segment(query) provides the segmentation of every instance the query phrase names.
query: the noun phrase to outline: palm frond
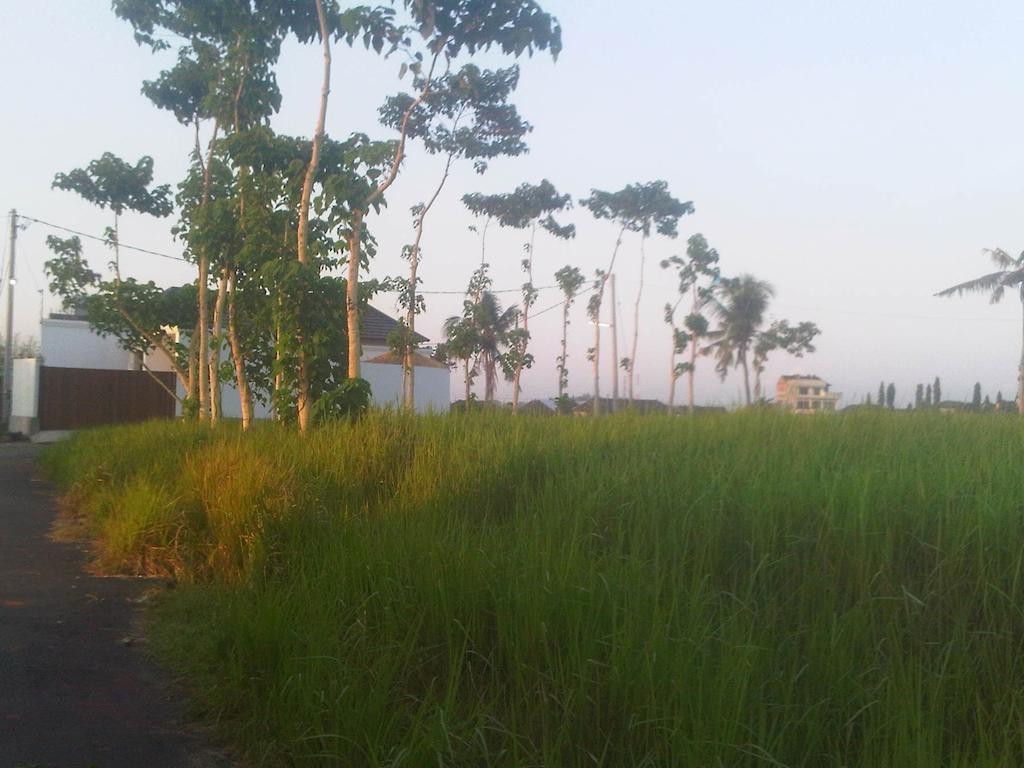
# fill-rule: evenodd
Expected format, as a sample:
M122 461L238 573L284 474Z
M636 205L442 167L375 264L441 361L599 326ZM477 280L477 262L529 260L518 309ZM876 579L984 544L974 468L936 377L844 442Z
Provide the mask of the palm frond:
M983 252L988 254L994 264L1002 270L1007 270L1017 268L1021 265L1021 261L1012 257L1002 249L998 248L994 249L984 249Z
M985 293L992 292L1007 284L1004 280L1008 273L1004 270L979 277L950 287L933 295L941 297L959 296L972 293Z

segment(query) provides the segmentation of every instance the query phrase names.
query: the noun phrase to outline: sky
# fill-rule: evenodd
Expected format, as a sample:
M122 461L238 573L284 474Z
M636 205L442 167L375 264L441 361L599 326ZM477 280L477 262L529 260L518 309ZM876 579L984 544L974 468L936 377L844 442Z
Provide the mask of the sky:
M987 394L1013 396L1021 347L1021 307L1012 295L994 307L983 297L939 299L934 292L990 270L983 248L1024 249L1024 141L1024 49L1019 42L1024 6L1015 0L860 2L716 0L543 0L563 26L564 50L556 62L547 54L521 59L522 77L513 101L533 127L527 156L495 161L482 177L466 164L456 170L427 224L421 273L428 306L418 329L436 343L445 318L460 311L464 286L479 258L479 239L459 198L466 192L499 192L546 178L578 200L595 188L615 191L629 183L665 179L676 198L693 201L696 213L681 220L679 238L649 240L637 362L637 397L668 397L670 333L661 316L676 287L657 262L685 250L686 237L700 231L719 252L724 275L752 273L777 289L768 316L819 324L818 352L799 360L781 355L769 361L765 380L789 373L817 373L844 395L843 404L858 403L882 381L895 382L899 405L913 400L914 385L941 377L944 397L968 399L977 380ZM0 71L5 72L0 208L97 235L109 224L108 214L50 186L55 173L84 165L107 150L133 161L145 153L154 157L157 182L175 183L183 176L192 135L140 95L140 85L170 62L135 45L129 26L115 18L106 0L1 0L0 5ZM397 60L337 47L326 130L337 138L356 130L389 139L376 120L376 107L400 86ZM414 145L383 213L368 222L380 245L370 276L404 274L401 247L413 239L409 207L422 200L441 173L439 161ZM578 226L575 240L537 237L535 284L552 286L554 271L569 263L590 275L610 259L616 230L578 205L564 217ZM309 136L316 120L321 60L318 48L289 44L278 68L284 103L272 126L280 132ZM37 337L47 227L31 223L18 238L15 332ZM524 398L554 396L560 319L553 309L531 323L535 367L523 375ZM620 355L626 354L639 280L639 240L626 239L616 268ZM518 289L524 233L490 230L487 247L496 289ZM570 392L590 392L592 379L585 352L593 342L582 299L574 306L570 336ZM162 253L181 254L167 221L126 215L121 224L121 241ZM192 280L191 266L135 252L122 257L125 272L166 286ZM728 405L741 399L742 378L735 373L720 381L710 360L699 362L697 401ZM97 243L84 252L96 268L109 258ZM557 290L542 290L536 309L558 303ZM394 296L380 295L373 303L396 315ZM481 60L490 67L508 62L492 53ZM58 310L59 300L44 295L44 311ZM609 354L602 375L606 392L612 367Z

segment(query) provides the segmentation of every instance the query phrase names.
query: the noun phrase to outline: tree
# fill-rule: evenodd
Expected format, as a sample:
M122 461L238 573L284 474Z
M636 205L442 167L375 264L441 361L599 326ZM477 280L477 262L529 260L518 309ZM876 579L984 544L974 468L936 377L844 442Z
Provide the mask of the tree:
M503 309L497 297L489 291L484 291L479 302L474 302L472 306L472 319L477 341L477 351L483 372L485 385L485 402L492 402L495 397L499 367L511 380L513 371L504 356L504 350L509 346L509 334L514 329L519 316L519 308L514 306Z
M924 388L922 384L918 384L915 391L914 409L921 409L924 405Z
M59 173L54 177L53 188L74 192L87 201L103 209L109 208L113 214L113 226L107 230L107 238L114 251L113 267L116 279L120 281L119 238L119 219L127 210L160 218L169 216L173 209L170 197L170 186L165 184L153 187L153 159L145 155L133 165L107 151L99 159L91 161L85 169L79 168L66 173Z
M561 48L561 29L556 19L544 11L535 0L507 0L501 3L483 3L454 0L431 2L423 0L402 0L403 7L411 14L413 27L421 33L430 64L426 74L422 75L423 52L412 54L407 41L397 36L399 42L409 53L414 62L408 67L417 77L418 94L408 100L405 110L396 122L399 136L392 149L390 166L386 172L375 177L375 183L360 205L355 206L350 226L347 272L349 356L349 377L359 377L360 333L358 319L359 291L359 273L362 262L361 248L363 223L371 207L379 205L380 198L396 180L405 155L410 126L415 111L430 95L434 86L435 69L440 57L449 62L463 53L472 54L495 47L505 54L515 57L538 50L548 50L556 57Z
M884 406L885 402L885 385L883 381L879 385L877 401L880 406Z
M487 221L494 220L501 226L520 230L529 229L529 237L524 246L526 257L520 262L527 281L522 285L522 304L519 317L520 326L512 332L507 360L512 370L513 389L512 402L513 412L517 410L521 388L520 383L523 370L531 366L533 359L528 350L530 338L529 325L530 311L537 298L537 291L533 281L533 272L536 236L538 228L559 239L569 239L575 236L575 226L560 224L553 215L571 206L571 196L560 194L551 182L545 179L538 184L521 183L513 192L488 195L468 194L463 197L463 202L474 215L487 217Z
M931 407L933 402L932 395L932 384L926 385L924 403L925 407Z
M567 331L569 323L569 310L585 280L583 275L577 267L566 265L555 273L556 281L563 294L562 311L562 321L561 354L557 357L558 375L558 398L559 408L563 406L568 385L567 350Z
M135 354L146 371L151 373L145 363L147 352L156 349L164 353L187 397L181 398L175 390L167 389L171 396L182 402L185 414L193 411L188 397L192 375L189 369L188 352L173 329L178 326L191 327L195 317L195 295L191 285L163 291L152 282L141 283L133 278L104 280L100 274L90 269L83 256L81 240L76 236L64 239L50 235L46 244L54 255L45 264L51 292L62 297L65 308L74 308L83 312L92 329L100 336L114 336L122 348ZM162 380L153 378L164 387Z
M755 372L755 400L760 401L762 397L762 377L768 357L772 352L782 351L798 358L815 351L813 341L821 332L813 322L802 322L792 327L787 320L779 320L774 322L766 329L758 332L753 348L752 366ZM878 404L884 404L884 393L880 384Z
M472 322L464 317L454 316L447 319L444 325L445 342L441 345L439 351L442 358L449 362L460 361L463 365L463 378L465 391L464 398L465 405L468 411L472 398L471 389L475 373L471 365L474 356L478 347L476 332Z
M451 318L449 324L458 335L459 341L451 346L464 353L466 342L471 339L473 343L474 370L482 370L484 377L484 402L492 402L495 396L499 369L511 379L511 369L505 354L510 335L517 321L519 310L515 305L504 310L495 294L490 291L492 281L488 274L488 267L486 263L474 271L466 291L467 297L463 302L462 325L455 325Z
M933 404L937 406L937 405L941 404L942 399L941 396L941 384L940 380L938 376L936 376L932 388Z
M400 286L399 301L406 314L400 351L403 359L403 401L406 408L414 408L415 374L413 362L416 315L424 308L423 297L417 293L418 275L425 221L449 178L453 162L457 159L473 160L476 171L483 174L488 160L502 155L517 156L528 150L522 138L533 128L520 118L516 109L506 102L519 81L518 67L494 71L483 71L469 63L456 73L445 73L409 113L409 107L416 99L406 93L391 97L380 110L382 123L399 130L405 114L410 113L405 132L409 138L421 138L429 154L439 154L445 157L442 175L431 196L413 208L415 239L402 253L410 264L409 277ZM414 85L421 93L425 87L421 78L415 78Z
M665 303L665 321L671 327L672 341L670 361L670 388L669 407L674 407L676 383L679 377L685 374L689 375L688 407L691 414L694 410L694 378L699 340L707 334L708 322L702 311L711 296L712 287L720 277L718 252L709 246L703 235L698 233L688 239L686 257L673 256L661 262L662 269L675 266L677 273L677 287L678 297L674 304ZM675 325L675 314L679 304L689 293L691 300L691 309L684 321L682 329ZM676 364L676 356L684 351L689 345L690 357L688 362Z
M597 272L594 295L589 302L588 310L595 327L595 340L592 355L594 367L594 413L599 412L600 392L600 313L606 284L614 270L614 266L625 232L635 232L641 234L640 286L635 309L634 336L631 355L626 364L630 399L633 395L633 370L637 347L639 307L642 295L645 258L644 244L653 229L659 234L674 238L678 235L678 218L694 211L692 202L679 202L669 194L667 181L656 181L645 183L631 184L616 192L591 189L591 196L580 201L598 220L608 219L619 228L608 269ZM618 400L618 374L613 377L613 404ZM613 336L613 364L618 365L617 339Z
M716 357L716 369L723 378L731 366L743 368L745 397L746 404L751 404L751 389L749 371L749 354L758 337L759 330L769 303L775 292L771 285L746 273L736 278L722 279L717 285L709 304L711 312L719 321L719 328L708 335L713 342L705 349Z
M895 407L895 402L896 392L894 383L889 383L886 390L885 405L892 411Z
M1005 295L1008 288L1015 289L1024 311L1024 251L1016 259L1001 249L987 249L983 252L988 254L998 269L994 272L983 275L979 277L950 287L935 295L945 297L975 293L987 294L991 304L999 303ZM1024 416L1024 345L1018 366L1018 411Z
M168 216L173 211L169 185L153 186L153 160L146 155L132 165L108 151L82 168L56 174L52 187L74 193L102 209L110 209L113 215L113 226L107 229L106 238L114 253L112 281L104 281L83 262L80 240L76 237L64 240L53 237L48 238L48 245L56 256L47 263L47 270L53 279L52 288L67 301L82 300L89 296L90 325L104 333L115 335L124 346L142 352L151 347L164 352L186 392L192 392L192 382L178 350L173 345L168 334L159 326L154 327L147 319L152 317L149 305L157 288L153 283L141 284L133 279L122 280L119 253L120 216L129 211L161 218Z
M981 411L982 401L982 390L980 382L976 382L973 389L972 402L972 410L977 411Z

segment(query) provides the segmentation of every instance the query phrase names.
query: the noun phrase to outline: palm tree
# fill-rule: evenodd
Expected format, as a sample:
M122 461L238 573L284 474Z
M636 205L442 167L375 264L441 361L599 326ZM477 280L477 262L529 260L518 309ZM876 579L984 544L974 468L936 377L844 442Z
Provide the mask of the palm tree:
M991 305L1002 300L1007 288L1015 288L1024 309L1024 251L1016 259L1001 249L985 249L984 253L988 254L999 270L937 292L936 296L947 297L972 293L988 294ZM1018 411L1024 415L1024 348L1018 367Z
M770 299L776 294L772 285L749 274L745 274L738 277L722 279L717 285L709 302L710 313L719 320L719 328L707 335L712 341L704 351L715 355L717 372L724 378L731 366L743 368L746 405L751 405L751 392L748 357L751 347L756 342Z
M485 401L490 402L494 400L497 382L498 367L504 363L503 350L508 346L510 334L516 327L519 316L519 308L515 305L503 310L497 297L491 291L484 291L477 302L473 303L471 317L476 337L478 365L483 369L485 384Z

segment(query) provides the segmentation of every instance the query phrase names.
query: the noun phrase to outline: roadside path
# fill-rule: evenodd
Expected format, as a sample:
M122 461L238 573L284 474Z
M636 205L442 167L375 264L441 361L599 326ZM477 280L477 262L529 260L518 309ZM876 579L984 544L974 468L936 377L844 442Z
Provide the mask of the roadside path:
M143 580L92 577L81 571L85 556L77 546L52 542L47 536L57 510L51 490L37 479L34 460L39 448L25 444L0 444L0 768L25 765L52 768L189 768L221 765L200 743L199 737L183 728L181 712L164 677L133 639L138 607L129 600L138 597L148 584Z

